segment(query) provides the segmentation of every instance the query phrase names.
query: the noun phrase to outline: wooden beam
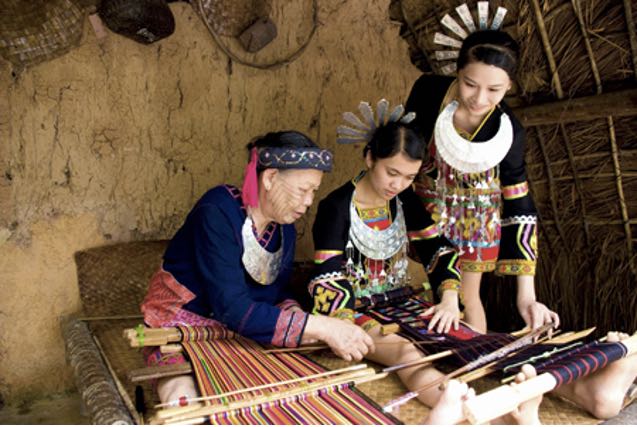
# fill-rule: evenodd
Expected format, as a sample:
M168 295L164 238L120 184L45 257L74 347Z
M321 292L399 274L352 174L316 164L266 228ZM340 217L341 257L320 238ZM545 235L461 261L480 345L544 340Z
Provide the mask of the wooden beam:
M559 99L563 99L564 95L557 69L556 63L543 16L539 0L532 0L531 2L541 40L549 66L551 77L551 81L557 97Z
M637 115L637 89L627 89L619 91L584 97L518 108L514 109L515 114L525 127L582 121L588 121L596 119L606 118L610 116L617 117L632 116Z
M138 382L161 378L170 377L181 375L186 375L192 373L193 369L190 363L186 362L186 363L167 365L147 367L131 370L128 374L128 380L131 382Z
M635 28L635 23L633 19L633 15L632 11L631 0L624 0L624 4L625 14L631 49L634 74L634 79L637 79L637 36Z

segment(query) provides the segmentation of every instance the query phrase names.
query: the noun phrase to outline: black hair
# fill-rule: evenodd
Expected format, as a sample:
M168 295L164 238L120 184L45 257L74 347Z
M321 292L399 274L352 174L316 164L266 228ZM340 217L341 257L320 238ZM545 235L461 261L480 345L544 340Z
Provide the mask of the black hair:
M364 147L363 154L365 157L369 151L373 160L388 158L392 157L400 152L404 153L410 158L414 160L423 160L425 153L426 143L423 137L416 131L408 125L398 122L391 122L377 128L368 144Z
M457 70L460 71L468 64L476 62L480 62L503 69L511 79L514 79L519 58L519 47L517 43L508 33L498 30L482 30L470 34L464 40L461 47L457 61Z
M288 131L271 132L256 138L246 145L246 147L249 153L248 160L249 162L252 148L263 148L267 147L274 148L318 148L318 145L312 140L301 132L288 130ZM259 172L266 169L259 165L256 170Z

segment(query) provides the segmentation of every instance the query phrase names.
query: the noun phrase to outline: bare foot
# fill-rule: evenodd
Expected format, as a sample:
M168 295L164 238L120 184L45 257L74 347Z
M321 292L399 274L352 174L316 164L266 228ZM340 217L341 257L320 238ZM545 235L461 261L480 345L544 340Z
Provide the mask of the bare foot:
M424 422L426 424L445 425L456 424L464 420L463 410L462 405L463 401L475 396L475 391L466 384L452 379L447 385L438 402L429 413Z
M161 403L178 402L181 397L192 398L198 396L197 389L192 375L181 375L175 377L159 380L157 386L157 390Z
M610 418L618 414L622 407L624 397L628 389L637 376L637 355L632 355L616 361L598 371L559 388L555 392L579 405L597 418L604 419ZM626 339L629 335L617 332L608 332L607 337L607 342L615 342Z

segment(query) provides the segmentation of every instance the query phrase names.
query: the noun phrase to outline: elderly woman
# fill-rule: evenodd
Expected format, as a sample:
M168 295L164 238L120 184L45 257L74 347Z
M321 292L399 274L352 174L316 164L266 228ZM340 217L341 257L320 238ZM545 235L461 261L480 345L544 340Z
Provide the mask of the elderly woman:
M350 360L373 349L373 341L361 328L338 319L305 313L292 297L289 281L292 270L296 237L293 223L303 215L311 204L324 174L332 169L332 154L322 149L300 132L288 131L268 134L247 145L250 155L242 189L227 185L220 185L208 191L196 204L168 246L161 267L151 280L148 293L141 307L146 324L153 327L177 325L222 326L259 342L277 346L294 347L307 342L324 341L337 355ZM170 401L184 396L191 397L197 394L192 377L186 376L160 381L158 389L161 401ZM156 350L148 356L148 363L158 362L162 355Z

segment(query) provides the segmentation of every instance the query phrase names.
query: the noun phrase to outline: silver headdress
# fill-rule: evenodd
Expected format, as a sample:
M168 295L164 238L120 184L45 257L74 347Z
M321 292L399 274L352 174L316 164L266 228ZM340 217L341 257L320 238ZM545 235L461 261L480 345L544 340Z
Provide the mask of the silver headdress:
M477 1L478 27L476 26L469 8L466 3L455 8L458 15L465 26L466 30L452 17L447 13L440 22L446 28L452 32L454 36L460 37L460 40L440 32L436 32L434 38L434 43L445 46L452 49L438 50L434 53L437 61L454 61L440 67L443 74L449 75L456 72L456 63L455 61L458 57L462 42L469 34L481 30L497 30L501 28L507 9L503 7L498 7L490 26L488 25L489 17L489 1Z
M358 107L361 117L351 112L347 112L343 113L343 119L348 123L344 125L337 126L337 142L342 144L355 143L366 143L370 141L374 133L377 128L391 122L398 122L406 124L414 120L415 116L414 112L405 113L402 104L396 106L392 109L386 99L381 99L377 104L376 115L368 102L361 101Z

